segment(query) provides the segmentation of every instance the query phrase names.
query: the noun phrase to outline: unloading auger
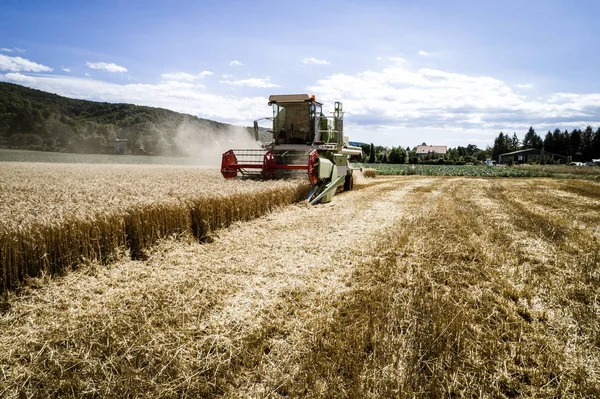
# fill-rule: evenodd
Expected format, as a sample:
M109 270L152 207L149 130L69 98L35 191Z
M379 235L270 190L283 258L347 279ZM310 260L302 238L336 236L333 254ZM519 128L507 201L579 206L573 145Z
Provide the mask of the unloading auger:
M252 149L230 150L224 153L222 159L221 172L225 178L244 177L248 178L271 179L307 175L312 188L308 197L308 203L330 202L338 187L343 185L344 190L352 190L354 181L353 173L354 169L350 166L350 159L362 159L362 148L349 145L348 138L343 136L343 111L341 102L335 102L334 111L330 117L322 113L322 103L318 102L315 97L304 94L288 94L286 95L270 95L269 104L273 109L273 117L262 118L272 120L272 130L267 130L272 139L269 143L260 142L258 120L254 122L254 136L261 149Z

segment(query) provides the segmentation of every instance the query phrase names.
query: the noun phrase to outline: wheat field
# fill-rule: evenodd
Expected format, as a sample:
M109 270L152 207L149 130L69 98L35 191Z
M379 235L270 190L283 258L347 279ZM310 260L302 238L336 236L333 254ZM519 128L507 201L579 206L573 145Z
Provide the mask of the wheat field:
M237 222L212 233L211 241L201 244L190 234L164 239L148 249L145 258L119 260L106 266L92 261L64 277L33 279L19 292L9 292L0 321L0 397L148 397L171 398L222 397L384 398L407 397L549 397L591 398L600 396L600 186L594 182L546 179L499 179L409 176L362 180L355 191L337 195L331 203L312 207L299 204L277 209L251 221Z
M121 253L127 251L134 257L144 256L144 251L158 239L189 232L199 239L205 239L211 231L225 226L236 220L247 220L280 206L302 200L308 188L305 181L225 181L218 171L182 166L14 163L3 163L0 172L0 234L0 292L16 287L26 278L49 274L61 273L79 264L96 260L107 262L115 260Z

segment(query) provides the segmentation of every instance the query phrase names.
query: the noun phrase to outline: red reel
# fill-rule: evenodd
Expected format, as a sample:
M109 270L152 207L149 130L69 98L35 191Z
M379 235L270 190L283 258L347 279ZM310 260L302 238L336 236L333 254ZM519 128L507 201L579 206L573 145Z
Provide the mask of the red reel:
M276 176L276 161L275 156L272 151L267 151L264 156L263 163L263 172L264 176L268 179L274 179Z
M222 159L221 172L225 179L229 179L237 177L237 167L231 167L231 165L236 165L238 161L232 149L223 154Z

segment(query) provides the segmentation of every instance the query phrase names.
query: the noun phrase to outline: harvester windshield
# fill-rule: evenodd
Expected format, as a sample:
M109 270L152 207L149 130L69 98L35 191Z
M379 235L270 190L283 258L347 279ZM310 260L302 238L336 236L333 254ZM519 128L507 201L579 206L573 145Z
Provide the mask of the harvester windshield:
M274 116L273 128L275 135L275 141L279 144L303 144L312 143L314 139L314 118L311 118L311 103L301 103L273 104L273 118Z

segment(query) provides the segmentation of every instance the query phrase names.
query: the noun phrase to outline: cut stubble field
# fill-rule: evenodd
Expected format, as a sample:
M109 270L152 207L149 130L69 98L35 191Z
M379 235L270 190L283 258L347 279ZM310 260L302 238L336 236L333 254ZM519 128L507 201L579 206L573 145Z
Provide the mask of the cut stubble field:
M361 180L356 191L335 196L333 202L314 207L298 204L273 209L260 218L236 222L212 233L210 242L200 243L190 234L162 240L146 251L145 259L120 259L106 265L90 261L64 276L30 281L30 285L9 293L9 305L0 316L0 396L13 397L335 397L598 397L600 393L600 185L588 181L543 179L500 179L406 176Z

